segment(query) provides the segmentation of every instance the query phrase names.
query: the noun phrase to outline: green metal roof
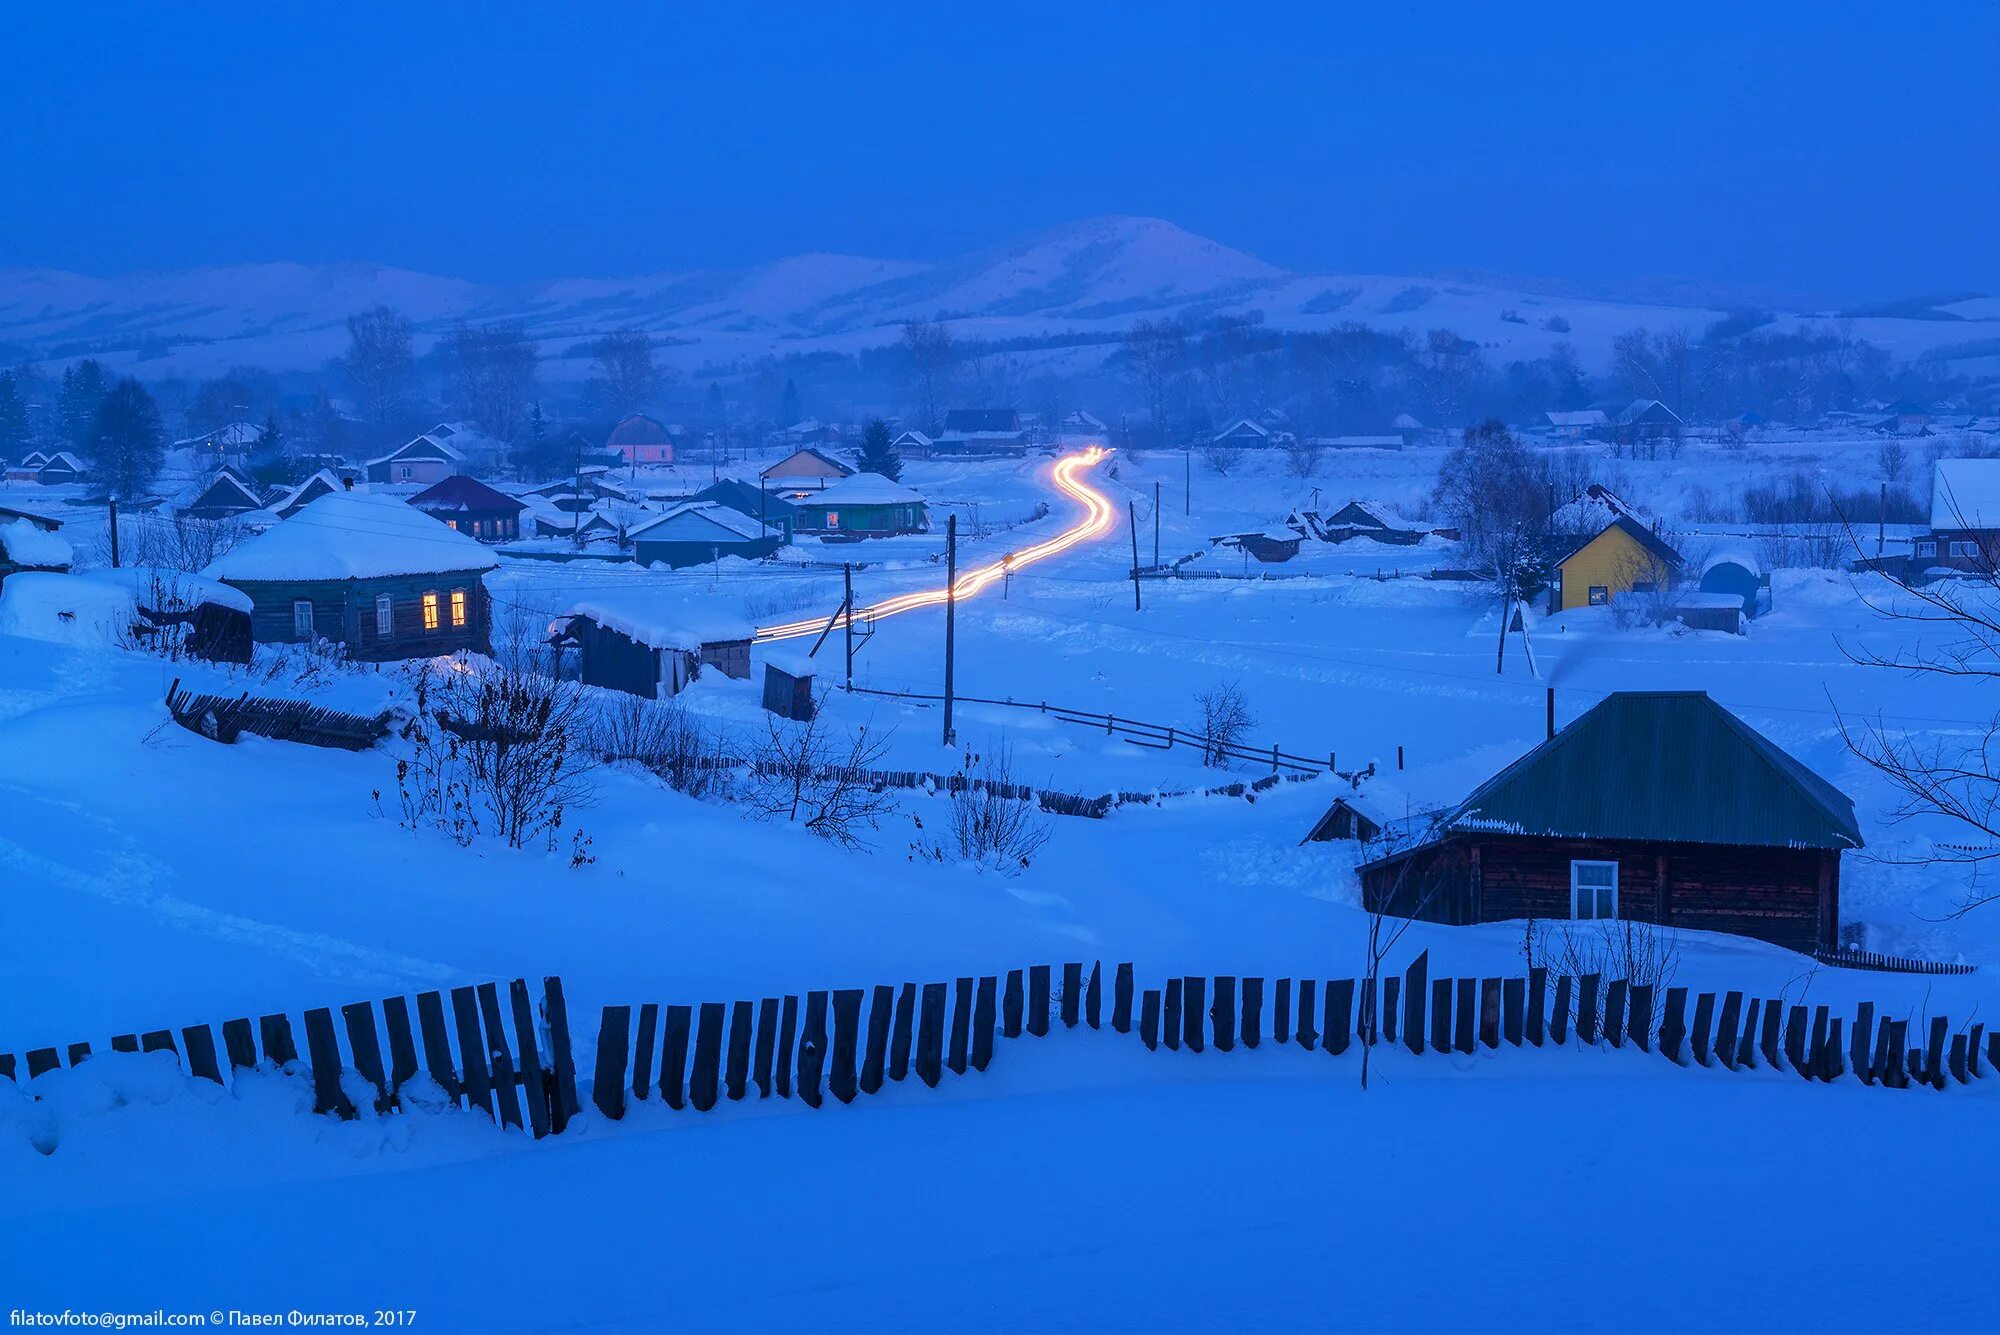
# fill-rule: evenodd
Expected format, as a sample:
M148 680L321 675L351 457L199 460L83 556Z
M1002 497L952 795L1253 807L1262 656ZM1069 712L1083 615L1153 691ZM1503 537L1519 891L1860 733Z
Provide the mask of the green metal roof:
M1447 829L1580 838L1630 839L1780 847L1847 848L1863 844L1849 798L1701 692L1619 692L1610 696L1474 791L1446 822Z

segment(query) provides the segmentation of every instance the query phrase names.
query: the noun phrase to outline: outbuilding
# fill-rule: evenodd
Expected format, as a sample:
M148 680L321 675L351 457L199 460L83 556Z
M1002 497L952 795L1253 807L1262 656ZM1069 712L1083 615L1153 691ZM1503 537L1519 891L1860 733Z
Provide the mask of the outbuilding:
M728 677L747 680L751 671L750 647L756 631L747 620L661 590L637 589L608 593L572 606L559 639L576 646L582 682L647 698L667 698L676 694L708 668Z
M1743 550L1714 553L1703 561L1698 585L1703 594L1732 596L1740 599L1743 617L1752 619L1770 608L1770 578L1754 555Z
M1521 919L1622 919L1750 936L1806 953L1838 945L1840 855L1863 844L1850 799L1796 759L1700 692L1619 692L1611 695L1433 820L1411 843L1359 867L1365 909L1453 925Z
M1559 612L1587 606L1608 606L1619 593L1653 593L1671 587L1682 563L1679 553L1655 533L1629 517L1620 514L1593 535L1577 542L1555 562L1556 577L1550 589L1550 612Z
M635 558L640 565L664 564L674 569L703 564L731 556L754 560L769 556L783 544L783 534L726 505L710 501L690 501L679 504L631 529L628 535L635 547Z
M674 456L674 441L666 427L655 419L643 414L630 414L614 425L606 441L606 450L617 454L627 466L672 464Z
M395 496L338 490L322 497L270 529L243 542L210 565L205 574L247 594L252 603L253 634L257 643L304 643L322 640L343 644L352 658L374 661L426 657L468 650L484 653L490 649L490 602L482 577L499 562L475 540L433 520Z
M71 545L52 527L48 527L25 515L9 520L0 514L0 583L18 572L67 572L75 557Z

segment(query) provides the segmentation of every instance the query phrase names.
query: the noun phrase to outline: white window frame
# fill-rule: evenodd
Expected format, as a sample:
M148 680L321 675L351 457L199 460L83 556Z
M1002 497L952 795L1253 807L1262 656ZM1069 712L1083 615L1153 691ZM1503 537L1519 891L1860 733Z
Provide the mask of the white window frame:
M391 638L394 633L393 599L391 595L385 593L376 595L375 604L375 625L378 638Z
M1600 585L1587 586L1587 603L1591 606L1599 606L1610 605L1610 586Z
M1959 558L1972 558L1977 556L1980 548L1976 542L1966 541L1952 541L1951 546L1951 556Z
M1616 920L1619 916L1619 864L1615 861L1584 859L1573 859L1570 864L1571 918L1578 920ZM1587 870L1596 871L1609 869L1610 886L1584 884L1579 874ZM1592 897L1591 912L1580 912L1579 893L1589 893ZM1608 890L1610 913L1598 912L1601 896Z
M310 599L294 599L292 603L293 627L295 637L308 641L316 638L315 616L313 604Z

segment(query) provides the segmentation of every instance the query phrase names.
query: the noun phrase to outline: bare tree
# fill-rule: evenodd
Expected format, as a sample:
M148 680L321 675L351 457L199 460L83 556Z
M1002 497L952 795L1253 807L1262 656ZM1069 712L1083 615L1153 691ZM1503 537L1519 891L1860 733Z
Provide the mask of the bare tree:
M655 360L652 341L638 330L622 329L600 338L592 347L598 366L598 375L593 384L594 391L610 411L621 418L638 412L650 403L668 381L668 376Z
M379 305L349 317L347 324L350 341L348 352L338 361L355 391L357 408L379 442L401 423L415 385L415 368L412 326L406 316L388 305Z
M903 325L902 345L914 408L926 432L935 432L942 421L945 403L951 391L957 359L957 348L944 325L928 321L910 321Z
M1149 442L1158 448L1172 444L1171 418L1177 383L1184 371L1187 359L1187 335L1179 324L1171 320L1140 320L1135 323L1125 337L1124 344L1131 375L1141 392L1149 417Z
M863 724L842 743L831 734L823 695L817 702L811 719L799 724L767 716L767 736L752 756L748 806L762 816L800 823L814 834L846 849L863 847L862 832L874 829L893 805L886 793L876 788L872 772L888 749L886 740Z
M519 323L501 323L475 326L460 323L442 340L447 400L493 438L511 443L521 432L535 387L539 353Z
M1292 476L1302 481L1309 479L1319 470L1323 449L1308 438L1294 437L1285 448L1287 468Z
M1223 683L1197 694L1196 702L1200 712L1200 737L1203 742L1205 763L1218 768L1228 768L1231 748L1240 746L1256 722L1239 683L1232 681Z

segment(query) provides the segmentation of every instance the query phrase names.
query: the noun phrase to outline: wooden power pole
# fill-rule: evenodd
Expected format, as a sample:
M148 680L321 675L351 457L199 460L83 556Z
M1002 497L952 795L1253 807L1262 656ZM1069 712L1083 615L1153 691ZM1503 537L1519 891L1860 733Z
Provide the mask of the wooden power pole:
M852 692L852 670L854 649L853 636L853 625L854 607L852 583L852 562L843 565L845 624L845 668L846 688Z
M943 718L943 744L950 747L955 741L953 710L955 650L956 558L956 513L948 517L947 534L947 606L945 649Z
M1135 611L1142 610L1141 603L1139 552L1136 528L1136 509L1135 502L1128 500L1128 517L1130 525L1132 556L1132 580L1134 588Z
M121 565L119 533L116 496L107 497L111 564L115 569Z

